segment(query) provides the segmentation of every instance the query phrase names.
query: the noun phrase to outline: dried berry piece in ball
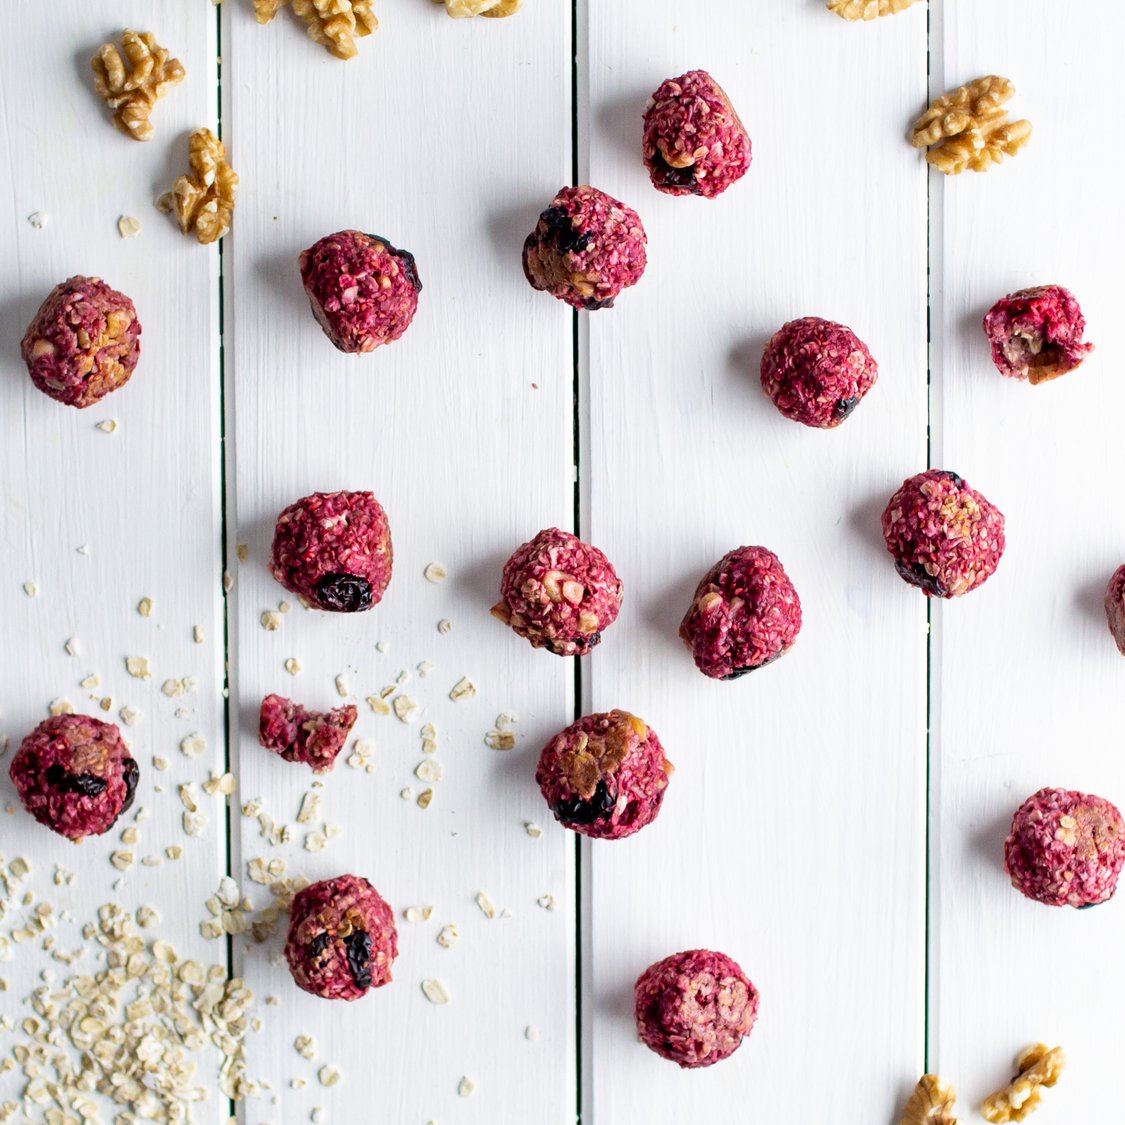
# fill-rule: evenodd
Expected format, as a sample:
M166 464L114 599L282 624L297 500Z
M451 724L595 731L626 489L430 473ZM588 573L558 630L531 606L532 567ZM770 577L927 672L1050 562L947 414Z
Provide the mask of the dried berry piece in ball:
M866 346L845 326L815 317L807 317L786 323L769 341L761 360L760 377L763 390L785 417L815 428L834 428L847 419L876 381L879 369Z
M328 337L339 350L349 353L365 353L401 337L413 319L422 287L413 255L395 247L382 237L346 229L323 238L300 255L301 276L314 315Z
M673 195L696 195L713 199L745 175L751 163L751 140L725 92L705 70L693 70L677 78L665 80L648 100L644 116L643 145L644 162L653 184L659 191Z
M141 327L132 300L98 278L75 276L56 286L45 300L23 337L21 352L35 387L57 401L80 408L89 407L127 382L132 375L140 355Z
M546 802L559 823L581 834L598 839L619 839L630 836L655 819L661 807L673 766L665 757L657 734L636 716L618 710L585 716L555 736L542 751L535 776Z
M1113 574L1107 586L1104 600L1104 604L1109 630L1113 636L1120 654L1125 655L1125 565L1121 565Z
M524 272L530 284L579 309L596 310L611 307L617 295L640 280L646 265L646 235L637 213L619 201L588 185L561 189L525 241L523 253Z
M1085 321L1077 301L1068 290L1060 286L1050 285L1021 290L998 300L985 316L983 326L991 346L993 362L1000 373L1007 377L1027 380L1033 385L1054 379L1079 367L1095 345L1082 341Z
M325 712L311 711L279 695L271 694L263 699L260 710L259 739L261 745L287 761L307 764L317 773L330 772L357 718L355 705L348 705Z
M391 579L393 555L389 524L385 513L371 492L342 492L310 494L284 509L277 521L270 557L270 570L279 583L314 607L333 612L355 612L369 609L380 601Z
M622 585L612 565L600 550L557 528L544 529L510 556L503 569L500 600L492 609L492 614L537 648L541 646L560 656L584 655L600 642L603 630L615 621L622 601Z
M1064 789L1043 788L1027 799L1013 815L1011 831L1005 843L1005 868L1014 886L1026 897L1047 905L1082 908L1108 901L1113 895L1125 858L1125 823L1119 810L1105 798Z
M949 598L963 595L984 583L996 569L1005 547L1005 521L1001 512L955 473L943 470L929 470L909 478L891 498L881 518L886 547L895 560L896 570L905 581L920 588L927 596Z
M635 1017L639 1037L652 1051L684 1068L706 1067L727 1058L737 1050L756 1022L760 994L735 961L722 953L701 948L674 954L646 968L635 984Z
M36 727L23 741L10 766L9 774L26 809L34 818L56 832L75 841L107 832L133 802L140 771L117 727L85 715L67 714L47 719Z
M697 586L693 601L680 626L680 636L691 651L697 668L710 678L732 680L773 661L792 647L800 630L802 618L800 598L776 554L760 546L742 546L727 553L706 574Z
M372 988L379 988L391 981L391 965L397 955L397 935L392 909L366 879L347 874L314 883L297 893L290 908L290 920L284 952L294 980L301 989L326 999L356 1000Z

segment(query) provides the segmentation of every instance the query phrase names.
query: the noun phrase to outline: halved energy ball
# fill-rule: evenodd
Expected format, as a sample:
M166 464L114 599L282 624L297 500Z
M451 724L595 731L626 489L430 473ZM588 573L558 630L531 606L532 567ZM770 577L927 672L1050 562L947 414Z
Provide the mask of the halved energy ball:
M116 726L82 714L64 714L43 721L24 739L11 764L9 774L25 808L37 821L76 842L89 835L100 835L108 831L133 802L139 777L139 768Z
M1109 629L1121 654L1125 656L1125 563L1112 574L1104 598L1104 605Z
M603 630L616 620L622 600L622 585L612 565L600 550L557 528L543 529L530 541L518 548L503 567L500 601L493 607L491 613L536 647L543 647L558 655L584 655L600 642Z
M703 576L694 594L693 601L680 626L680 636L691 651L697 668L710 678L732 680L765 665L784 654L796 640L802 623L801 600L776 554L761 546L742 546L727 553Z
M983 328L990 342L993 361L998 371L1006 377L1027 380L1034 385L1051 380L1076 369L1093 349L1094 345L1082 341L1086 321L1073 294L1061 286L1049 285L1020 290L998 300L984 317Z
M342 491L309 495L285 508L278 518L270 554L270 571L280 584L315 607L333 612L354 612L368 610L381 600L392 575L393 551L387 516L372 493L365 491Z
M657 817L674 767L665 757L657 734L635 715L617 710L585 716L555 736L542 750L535 777L546 802L559 823L585 836L602 839L619 839L631 836Z
M346 229L323 238L300 255L301 276L314 315L328 337L339 350L352 354L366 353L401 337L413 319L422 287L413 255L392 245L383 237Z
M259 740L261 745L286 761L307 764L316 774L331 770L357 718L357 708L352 704L324 712L312 711L280 695L272 694L262 699L259 722Z
M897 572L908 583L918 587L928 596L947 598L963 595L984 583L995 571L1005 547L1005 523L1003 514L981 494L970 487L956 472L931 469L907 479L891 498L882 515L882 529L888 551L894 557Z
M366 879L348 873L334 878L314 883L297 893L290 908L290 919L284 953L295 983L305 991L326 999L354 1000L391 981L391 964L397 955L397 934L392 909Z
M652 1051L684 1068L706 1067L731 1056L750 1032L758 1015L759 993L735 961L723 953L702 949L679 952L651 965L635 982L635 1019L639 1037Z
M1065 789L1043 788L1027 799L1013 815L1011 831L1005 843L1005 868L1014 886L1027 897L1046 905L1082 908L1105 902L1113 896L1125 858L1125 823L1118 808L1102 797Z

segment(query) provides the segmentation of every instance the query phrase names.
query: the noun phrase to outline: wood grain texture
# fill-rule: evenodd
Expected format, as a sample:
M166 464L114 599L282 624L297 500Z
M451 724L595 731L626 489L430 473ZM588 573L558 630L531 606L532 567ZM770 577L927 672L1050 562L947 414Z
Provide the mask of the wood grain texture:
M1050 6L1002 2L987 5L945 4L934 82L949 88L986 73L1006 75L1017 87L1014 114L1031 120L1036 130L1025 152L993 172L934 184L942 285L934 321L945 350L935 366L935 405L941 413L934 460L959 471L1007 515L1008 549L994 578L976 594L937 611L940 681L935 685L933 943L931 1062L961 1090L970 1122L982 1098L1010 1077L1014 1054L1035 1039L1063 1045L1072 1060L1058 1087L1044 1096L1044 1113L1070 1122L1103 1118L1118 1080L1119 1011L1125 971L1109 951L1121 947L1125 924L1120 902L1085 912L1045 907L1020 897L1003 874L1003 844L1014 808L1042 785L1075 788L1125 802L1125 769L1117 743L1122 662L1106 629L1101 599L1110 574L1125 558L1125 524L1116 489L1125 462L1117 432L1125 398L1119 375L1125 357L1116 328L1125 291L1119 264L1125 229L1120 203L1121 151L1106 136L1125 15L1115 3L1086 4L1072 17ZM1079 297L1097 350L1080 371L1038 388L999 377L979 323L994 300L1018 288L1047 283L1064 284Z
M589 179L639 210L649 233L650 264L643 282L589 322L591 436L589 533L616 564L627 589L622 615L592 658L587 709L630 708L656 728L677 768L659 821L631 841L588 849L589 923L584 960L587 1108L596 1123L716 1121L731 1113L758 1121L889 1119L923 1064L925 613L922 597L899 581L881 543L878 514L889 495L925 458L926 227L924 170L902 133L925 94L926 24L923 10L872 25L848 26L816 4L657 3L589 6ZM795 649L776 665L729 685L702 678L675 633L699 578L726 550L749 542L776 550L802 597L805 623ZM720 948L739 961L763 994L759 1024L738 1056L704 1073L683 1072L638 1045L632 1021L632 983L649 963L681 948ZM714 202L659 196L649 184L640 159L641 110L661 79L704 66L723 84L752 136L755 160L746 178ZM848 422L835 432L815 432L783 419L760 391L757 367L765 341L784 321L816 314L852 325L881 364L880 381Z

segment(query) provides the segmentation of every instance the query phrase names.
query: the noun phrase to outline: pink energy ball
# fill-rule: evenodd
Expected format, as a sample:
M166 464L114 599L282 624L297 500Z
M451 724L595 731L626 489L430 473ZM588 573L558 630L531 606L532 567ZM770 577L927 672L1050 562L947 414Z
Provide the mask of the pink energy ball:
M132 300L98 278L75 276L56 286L45 300L23 337L21 352L35 386L56 401L79 408L89 407L130 380L139 359L141 328Z
M1050 380L1077 369L1095 345L1081 341L1086 324L1078 302L1067 289L1054 284L1018 291L998 300L984 317L983 327L991 346L993 362L1000 373L1007 377L1027 380L1034 385Z
M649 99L644 116L643 145L644 162L653 184L659 191L673 195L696 195L708 198L716 197L744 176L751 164L751 140L725 92L705 70L693 70L677 78L665 80Z
M279 695L271 694L262 699L260 711L259 740L261 745L287 761L308 764L316 774L330 771L357 718L357 708L352 704L324 712L311 711Z
M700 671L714 679L732 680L761 667L785 653L795 642L802 624L801 600L776 554L760 546L742 546L727 553L704 576L697 587L693 601L680 626L680 634Z
M270 571L282 586L317 608L337 612L367 611L381 600L392 575L393 551L387 516L371 492L340 492L310 494L285 508L278 518L270 556Z
M65 714L44 720L24 739L11 764L9 774L25 808L39 822L74 841L107 832L133 802L140 771L117 727L85 715Z
M1108 626L1120 653L1125 656L1125 565L1121 565L1113 574L1107 586L1104 603Z
M630 836L654 820L660 809L673 767L665 757L657 734L636 716L619 710L585 716L555 736L542 750L535 777L546 802L559 823L583 835L599 839L620 839Z
M943 470L929 470L909 478L891 498L882 516L882 528L887 549L894 558L897 572L908 583L918 587L928 596L947 598L960 596L982 585L995 571L1005 548L1005 523L1003 514L981 494L970 487L958 474Z
M301 276L314 315L328 337L339 350L355 354L369 352L402 336L414 317L422 287L413 255L395 247L383 237L346 229L323 238L300 255Z
M600 642L603 630L615 621L622 601L622 585L612 565L600 550L557 528L543 529L530 541L518 548L503 567L500 601L493 607L491 613L536 647L543 647L560 656L584 655Z
M785 417L814 428L834 428L849 417L877 379L878 367L867 348L848 327L819 318L807 317L786 323L769 341L761 360L760 377L763 390Z
M543 290L577 309L594 310L612 307L616 296L639 280L646 269L646 235L637 212L594 187L584 186L562 188L542 214L534 231L526 238L523 251L524 272L530 284L537 290Z
M1005 868L1014 886L1026 897L1047 905L1082 908L1103 903L1112 897L1125 859L1125 824L1117 807L1101 797L1063 789L1043 788L1027 799L1013 815L1011 831L1005 843Z
M674 954L646 968L635 984L635 1019L640 1038L652 1051L684 1068L706 1067L731 1056L750 1032L757 1016L760 995L735 961L721 952L698 949Z

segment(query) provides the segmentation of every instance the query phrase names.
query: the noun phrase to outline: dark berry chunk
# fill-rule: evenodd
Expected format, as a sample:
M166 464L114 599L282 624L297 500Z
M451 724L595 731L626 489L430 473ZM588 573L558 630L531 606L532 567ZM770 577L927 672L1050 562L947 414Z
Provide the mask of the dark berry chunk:
M945 597L945 590L939 578L928 573L923 564L916 562L910 563L897 559L895 565L898 573L905 581L922 589L932 596Z
M552 810L559 821L569 825L590 825L606 818L612 813L617 800L616 794L611 793L604 779L598 782L591 798L584 800L576 796L562 799L555 804Z
M136 761L130 758L123 763L123 780L126 791L125 799L121 809L122 813L128 810L133 803L139 778L139 767Z
M833 408L833 416L840 421L845 420L854 410L860 400L860 396L853 396L845 398L841 398L836 401Z
M575 229L571 216L563 207L551 207L542 213L540 220L546 228L545 233L550 236L557 250L561 254L581 252L586 249L589 241L589 234Z
M372 983L371 963L372 945L371 937L365 930L355 930L345 940L346 953L349 970L357 988L368 989Z
M701 189L698 182L696 168L694 163L685 167L677 168L669 165L660 152L656 150L652 158L653 171L652 176L655 184L660 187L685 189L696 195L701 194Z
M49 785L62 792L70 792L89 797L95 797L101 794L107 788L107 781L103 778L90 773L72 774L66 771L61 765L55 764L48 768L46 772L46 779Z
M372 589L370 583L360 576L339 572L333 572L322 578L316 586L317 600L322 609L341 612L355 612L369 609L372 604Z
M322 931L316 935L309 943L309 955L315 960L319 959L326 949L331 939L327 932Z

